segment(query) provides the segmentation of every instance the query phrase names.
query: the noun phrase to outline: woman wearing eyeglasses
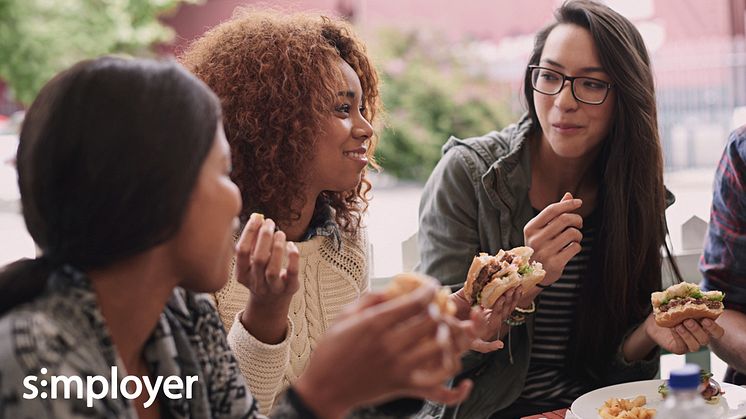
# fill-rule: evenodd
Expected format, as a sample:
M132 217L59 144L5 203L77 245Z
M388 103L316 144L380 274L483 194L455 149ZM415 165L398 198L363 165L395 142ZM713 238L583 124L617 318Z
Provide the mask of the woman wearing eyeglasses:
M644 42L632 23L605 5L585 0L569 1L556 11L556 22L538 33L525 75L524 93L529 112L516 123L499 132L463 140L452 137L443 148L444 155L426 185L420 205L420 270L457 287L462 285L474 254L525 245L535 249L534 258L542 263L547 273L542 283L523 294L517 308L531 314L502 327L510 349L484 355L472 354L461 376L475 379L475 391L459 408L447 411L445 417L513 418L568 406L576 398L589 390L614 383L652 378L658 369L658 346L677 353L696 350L708 341L709 333L698 324L668 329L657 327L650 314L650 293L661 288L661 246L667 249L664 210L674 199L663 186L663 163L657 123L653 76Z

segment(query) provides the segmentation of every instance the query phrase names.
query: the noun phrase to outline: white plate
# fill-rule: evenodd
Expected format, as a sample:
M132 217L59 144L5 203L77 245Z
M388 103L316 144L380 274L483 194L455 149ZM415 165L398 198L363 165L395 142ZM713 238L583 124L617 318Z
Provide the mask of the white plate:
M645 396L647 400L646 408L658 409L662 406L663 400L657 389L665 380L647 380L627 383L601 388L585 394L574 401L570 409L579 419L599 419L598 410L609 398L622 398L631 399L641 395ZM712 415L707 417L715 419L732 419L746 417L746 388L718 381L724 393L717 404L707 404L708 408L712 410Z

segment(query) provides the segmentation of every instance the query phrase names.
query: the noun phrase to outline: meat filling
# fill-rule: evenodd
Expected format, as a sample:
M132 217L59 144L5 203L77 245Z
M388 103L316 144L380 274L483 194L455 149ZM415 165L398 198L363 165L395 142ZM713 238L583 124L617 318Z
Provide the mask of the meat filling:
M696 299L689 297L685 298L680 298L674 299L670 301L666 304L661 305L658 309L662 312L666 312L670 309L679 306L689 303L694 304L704 304L707 308L712 309L718 309L723 307L722 302L703 299Z
M496 264L490 263L482 268L478 276L473 285L471 303L473 305L477 303L477 299L485 285L489 282L493 275L500 270L500 266Z

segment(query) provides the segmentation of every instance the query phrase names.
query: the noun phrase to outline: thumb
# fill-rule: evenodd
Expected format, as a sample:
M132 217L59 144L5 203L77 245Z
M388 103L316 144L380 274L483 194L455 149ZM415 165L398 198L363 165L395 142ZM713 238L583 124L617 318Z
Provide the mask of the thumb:
M570 192L566 192L563 196L560 202L563 202L568 200L572 200L573 198L572 194Z

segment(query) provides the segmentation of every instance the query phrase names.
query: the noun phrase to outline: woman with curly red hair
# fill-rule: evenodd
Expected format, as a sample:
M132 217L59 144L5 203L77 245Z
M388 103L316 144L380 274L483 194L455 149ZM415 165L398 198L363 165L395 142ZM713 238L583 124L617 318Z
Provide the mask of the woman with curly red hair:
M249 231L257 231L275 248L296 246L299 272L286 272L287 261L270 258L270 248L250 260L251 265L266 266L267 281L243 279L251 276L233 274L228 284L215 295L216 304L245 377L264 411L271 409L276 396L303 372L316 342L343 307L359 298L369 287L368 242L361 220L371 185L365 174L368 166L376 166L373 156L376 142L371 124L379 107L378 77L363 44L345 21L301 13L287 15L265 10L243 10L193 43L182 56L182 62L220 97L223 107L225 131L232 150L233 179L239 187L245 204L241 216ZM263 213L268 219L250 215Z

